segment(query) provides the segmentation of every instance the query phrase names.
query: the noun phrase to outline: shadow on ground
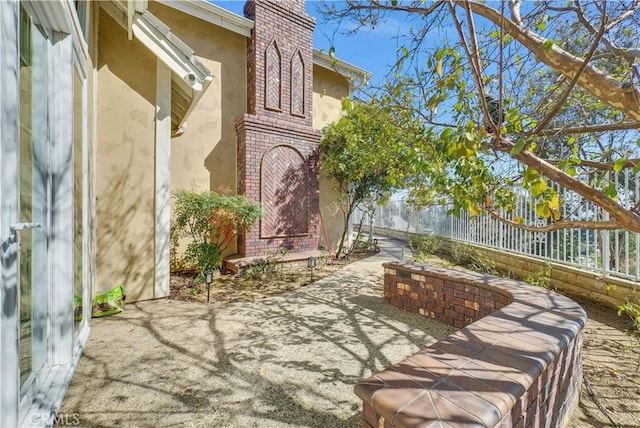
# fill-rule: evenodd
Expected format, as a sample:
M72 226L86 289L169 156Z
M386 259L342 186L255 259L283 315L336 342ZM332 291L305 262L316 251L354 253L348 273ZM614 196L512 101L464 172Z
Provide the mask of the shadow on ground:
M626 333L632 329L631 323L625 318L618 317L615 310L588 301L575 299L586 311L589 319L583 334L583 368L585 381L581 393L580 402L569 423L567 428L600 428L604 427L623 428L640 428L640 342Z
M400 258L400 242L383 239L381 254L347 266L329 277L297 291L257 301L210 305L166 300L144 302L128 305L125 312L116 316L93 321L91 336L59 414L77 414L84 427L156 427L160 426L227 427L361 427L361 402L353 392L353 385L359 380L446 336L453 330L449 327L418 315L407 313L382 302L382 262Z

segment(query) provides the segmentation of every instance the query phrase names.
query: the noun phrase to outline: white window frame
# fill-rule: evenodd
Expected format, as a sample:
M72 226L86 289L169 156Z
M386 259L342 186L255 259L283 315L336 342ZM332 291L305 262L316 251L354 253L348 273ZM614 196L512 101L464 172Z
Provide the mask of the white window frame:
M49 83L46 94L48 98L49 140L51 151L50 172L55 179L51 180L50 199L50 233L52 238L47 254L48 262L47 285L48 307L46 341L47 356L44 366L37 374L37 378L21 401L18 349L19 320L15 278L11 281L18 268L13 255L15 251L9 233L9 224L18 222L19 206L19 88L19 12L21 3L17 0L1 0L0 5L0 23L4 34L0 42L0 245L1 266L0 301L10 307L10 311L0 311L0 426L48 426L54 422L54 415L61 403L89 332L91 278L89 274L90 258L87 249L92 247L89 228L89 213L93 207L89 200L88 153L87 75L89 58L85 35L80 26L73 2L22 2L29 15L45 29L47 41ZM77 256L83 257L83 277L84 315L74 342L73 323L73 247L74 227L70 216L64 214L73 210L73 168L68 164L73 161L73 111L73 83L75 70L79 70L83 86L82 163L83 253ZM87 2L86 7L85 23L89 22L90 6Z

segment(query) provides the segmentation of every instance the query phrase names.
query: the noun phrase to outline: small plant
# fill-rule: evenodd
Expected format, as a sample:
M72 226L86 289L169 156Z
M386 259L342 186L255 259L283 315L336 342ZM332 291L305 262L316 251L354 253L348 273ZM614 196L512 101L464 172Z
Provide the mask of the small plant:
M198 295L200 291L199 290L197 287L192 287L188 289L188 293L189 295L194 296Z
M266 258L255 262L248 266L247 270L244 274L245 278L253 280L262 279L274 279L281 278L283 274L283 265L279 263L277 258L273 252L268 252ZM282 256L286 255L289 251L285 248L279 249L279 255Z
M441 238L437 236L431 235L424 235L410 238L409 245L413 253L416 254L432 255L437 253L441 247Z
M455 243L451 246L450 255L454 263L457 265L463 266L477 272L491 274L496 274L497 272L495 261L490 257L483 254L477 249L467 244Z
M219 268L222 264L224 251L232 242L237 234L247 231L251 226L261 215L260 206L239 195L223 195L213 192L199 192L182 190L174 193L174 218L171 244L175 248L171 249L172 256L178 259L177 244L182 237L188 240L183 256L180 262L187 266L197 268L200 273L198 279L202 281L204 270ZM175 259L171 264L176 266L181 264Z
M626 302L618 307L618 316L627 316L632 321L633 330L630 334L633 339L634 339L638 355L638 360L636 366L636 374L640 369L640 296L634 292L634 294L628 298ZM626 349L633 352L633 349Z
M523 281L531 285L547 289L550 287L551 281L551 266L549 263L545 263L545 265L541 269L534 273L527 276Z

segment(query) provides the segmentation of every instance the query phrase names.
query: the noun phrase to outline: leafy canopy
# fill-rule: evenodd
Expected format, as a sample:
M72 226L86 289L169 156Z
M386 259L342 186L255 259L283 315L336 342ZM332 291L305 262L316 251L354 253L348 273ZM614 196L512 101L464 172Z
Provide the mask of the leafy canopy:
M342 102L346 113L340 120L326 127L319 147L322 171L335 183L335 188L339 194L339 203L346 220L361 202L372 200L376 201L384 199L389 193L403 186L407 177L411 174L409 170L411 164L406 157L413 153L406 148L423 139L421 126L410 116L401 111L393 113L373 100L367 103L355 102L346 99ZM338 251L340 252L344 244L347 228L346 221Z
M342 3L326 2L322 7L326 19L348 23L349 29L376 26L389 17L405 23L407 27L398 38L397 61L389 72L385 84L372 88L368 96L395 117L404 117L420 124L422 141L411 140L404 158L407 163L406 187L411 189L415 202L432 203L434 191L452 198L456 210L463 208L474 214L484 212L520 228L545 231L570 227L601 229L625 228L640 232L640 202L635 194L615 185L615 176L627 168L640 169L639 137L640 119L640 46L640 2L634 0L610 2L577 0L524 2L517 0L495 2L435 0L431 1L364 1L348 0ZM525 224L523 219L515 217L514 199L518 191L513 185L521 186L529 194L538 217L546 220L545 225ZM561 208L570 195L579 196L581 206L594 205L609 213L610 219L586 219L564 214Z

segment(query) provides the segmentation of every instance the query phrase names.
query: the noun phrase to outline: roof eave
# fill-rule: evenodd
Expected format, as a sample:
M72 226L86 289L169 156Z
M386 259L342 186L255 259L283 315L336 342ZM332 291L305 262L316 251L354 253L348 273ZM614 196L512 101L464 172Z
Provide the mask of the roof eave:
M314 49L313 54L314 64L329 70L336 72L349 79L366 84L372 77L372 73L347 62L331 56L320 50Z
M254 25L253 21L228 11L216 5L203 0L192 0L188 1L182 0L156 0L158 3L163 4L172 8L210 23L221 27L246 37L250 37Z
M250 37L254 24L252 20L242 17L204 0L156 0L157 2L165 5L182 12L246 37ZM347 62L328 55L328 54L314 48L313 57L314 64L324 68L338 73L346 78L351 80L365 83L369 81L372 75L371 73Z
M131 29L134 36L158 58L172 70L172 85L176 85L186 90L187 100L188 106L183 114L178 115L179 119L175 125L178 130L183 129L189 115L210 84L213 79L211 73L195 56L193 51L183 42L170 32L168 27L148 11L136 12L132 20ZM128 15L121 2L101 2L101 6L119 25L128 31Z

